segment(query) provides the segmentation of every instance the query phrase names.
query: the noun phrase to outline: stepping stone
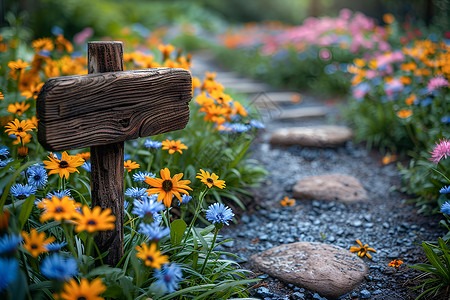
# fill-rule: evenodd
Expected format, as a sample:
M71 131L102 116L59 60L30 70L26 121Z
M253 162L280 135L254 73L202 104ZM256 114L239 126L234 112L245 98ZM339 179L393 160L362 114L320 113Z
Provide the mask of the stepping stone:
M301 94L294 92L268 92L267 91L266 96L271 99L271 101L278 103L300 103L302 98Z
M310 118L325 117L330 111L330 109L326 107L322 106L317 106L313 107L303 107L294 109L284 110L283 110L281 114L278 118L280 120L299 119L300 118Z
M300 127L284 128L274 131L271 136L270 141L272 144L285 145L295 145L307 147L337 147L350 140L353 136L353 131L349 128L345 126L325 125L310 127Z
M360 201L368 200L368 196L367 192L361 184L358 179L348 175L340 174L325 174L327 175L310 176L298 181L293 188L293 197L301 199L321 200L328 201L336 201L348 204Z
M341 248L337 246L319 243L298 242L296 243L286 244L269 249L261 253L251 256L249 261L256 269L280 280L316 292L321 295L330 299L335 299L353 290L361 283L368 271L366 264L355 254L346 249Z

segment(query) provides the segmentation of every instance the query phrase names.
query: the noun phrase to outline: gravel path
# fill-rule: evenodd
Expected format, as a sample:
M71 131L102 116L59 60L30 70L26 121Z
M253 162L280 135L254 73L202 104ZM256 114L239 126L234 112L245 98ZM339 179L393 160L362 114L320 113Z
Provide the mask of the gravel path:
M356 245L355 240L358 239L377 250L372 259L364 258L370 271L360 286L339 299L414 299L420 293L411 289L419 282L414 278L421 273L405 266L425 261L425 256L419 244L423 241L435 241L446 232L438 226L439 216L429 217L418 214L413 204L406 203L407 196L398 192L401 185L400 176L395 164L381 165L381 155L375 152L369 152L361 145L354 145L350 141L340 148L328 149L293 147L273 147L268 142L271 131L277 128L311 125L327 124L331 121L326 118L320 118L301 120L278 121L272 118L266 118L266 128L256 140L252 147L253 156L271 173L261 187L252 191L255 197L254 202L249 203L249 210L242 214L238 214L239 222L221 230L223 236L234 240L223 245L224 250L237 254L243 259L242 266L252 270L252 266L245 261L252 255L278 245L300 241L318 242L336 245L346 249ZM281 207L280 200L286 196L292 197L292 188L298 180L308 176L337 173L349 175L357 178L368 192L369 200L349 205L335 202L314 201L297 199L294 207ZM316 293L280 281L267 275L256 271L255 276L264 279L252 289L253 297L260 299L324 299ZM196 55L193 72L202 78L205 69L217 70L217 66L204 55ZM327 105L327 103L309 96L304 102L296 105ZM394 259L399 259L405 262L397 272L387 264ZM288 104L280 109L291 109L294 104Z

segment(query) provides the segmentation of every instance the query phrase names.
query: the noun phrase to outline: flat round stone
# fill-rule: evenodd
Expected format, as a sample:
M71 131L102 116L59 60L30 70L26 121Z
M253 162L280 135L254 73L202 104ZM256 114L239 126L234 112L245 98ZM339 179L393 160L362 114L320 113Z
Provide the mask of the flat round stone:
M356 254L337 246L320 243L300 242L295 243L286 244L269 249L261 253L251 256L249 261L255 268L280 280L318 293L323 296L331 299L336 298L353 290L361 283L368 271L366 264Z
M353 135L353 131L349 128L345 126L321 125L322 126L306 127L301 127L285 128L279 129L273 132L270 138L270 142L273 144L282 145L295 145L307 147L337 147L352 139Z

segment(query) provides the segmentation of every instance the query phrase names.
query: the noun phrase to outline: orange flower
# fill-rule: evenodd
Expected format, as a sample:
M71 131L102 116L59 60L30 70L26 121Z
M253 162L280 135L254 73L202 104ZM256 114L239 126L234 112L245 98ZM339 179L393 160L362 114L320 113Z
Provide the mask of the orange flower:
M49 38L41 38L36 40L35 39L32 43L32 46L35 50L35 52L39 52L41 50L51 51L54 49L54 45L51 39Z
M247 111L245 109L239 102L235 101L233 103L234 109L233 113L236 114L238 114L244 117L248 115Z
M19 121L18 119L14 119L16 120L10 122L5 126L6 130L5 131L6 133L15 135L19 137L24 138L27 134L28 131L31 131L36 128L34 125L29 122L25 120Z
M76 224L75 232L87 231L88 233L92 233L98 231L102 231L111 230L115 227L114 223L116 219L115 215L111 215L111 209L107 208L102 211L99 206L94 207L92 210L86 205L82 207L82 213L76 213L72 216L75 220Z
M416 99L416 95L414 94L412 94L405 99L405 103L408 105L412 105Z
M140 165L133 161L129 160L125 161L124 162L124 168L129 172L134 169L136 169L140 168Z
M201 182L202 182L208 186L208 188L211 188L213 185L221 189L223 189L225 186L225 181L221 180L218 180L219 177L214 173L211 174L207 171L200 169L200 173L197 173L196 179L197 178L201 180Z
M401 110L397 112L397 116L404 119L410 117L412 114L412 110L408 109L404 109L402 110Z
M395 17L391 14L389 13L385 13L387 14L384 14L382 18L383 18L383 20L386 24L390 24L394 22L395 21Z
M287 197L286 195L283 200L280 201L281 205L284 206L294 206L296 201L294 200L296 199L289 199L288 195Z
M61 51L65 49L68 53L72 53L74 49L71 43L66 39L65 40L64 36L61 34L57 36L55 43L56 44L59 51Z
M9 210L6 207L4 212L0 212L0 231L5 231L8 227L9 222L10 214Z
M28 152L29 148L25 146L22 146L17 148L18 156L22 157L26 157L28 154Z
M363 247L363 245L358 238L356 241L360 247L357 247L351 246L350 251L353 252L358 252L358 256L362 258L362 257L366 256L370 259L372 258L368 251L371 251L376 253L376 250L372 248L369 248L369 247L366 243Z
M7 110L11 113L16 114L19 116L21 116L23 112L25 112L30 106L30 104L26 104L24 100L21 104L17 102L13 104L9 104Z
M167 139L165 140L167 141L163 141L162 144L163 147L161 148L164 150L169 150L169 154L174 154L172 153L179 152L180 154L184 153L180 150L187 149L189 148L180 141L181 140L175 141L173 140L171 141Z
M65 196L61 198L55 197L57 196L52 196L51 199L43 199L40 206L45 209L40 218L40 222L43 223L53 218L56 221L71 220L75 214L77 214L76 208L81 206L81 204L76 202L68 196Z
M31 65L27 62L25 62L20 59L16 61L12 61L8 62L8 66L11 70L15 71L16 70L20 71Z
M29 88L28 90L22 92L21 95L27 97L27 99L34 98L32 99L36 100L41 89L44 84L43 82L36 84L32 83Z
M86 152L82 153L77 153L75 154L83 159L86 160L90 159L90 155L91 156L90 152Z
M2 92L0 92L0 100L3 100L4 98L4 94L3 96Z
M163 55L163 61L164 61L169 58L169 57L171 53L175 48L174 46L169 44L167 45L159 44L158 47L159 51L161 51Z
M300 94L292 94L290 98L292 98L289 100L293 103L300 103L302 100L302 98Z
M49 175L54 174L59 174L61 178L64 177L68 179L70 173L79 172L76 168L84 164L84 159L78 156L74 155L69 155L65 150L62 154L61 159L59 159L51 153L48 157L50 161L43 161L46 169L50 169Z
M181 197L180 193L189 194L186 190L193 190L186 184L190 184L192 182L189 180L181 180L183 173L176 174L171 178L169 168L165 168L160 171L161 179L157 178L146 177L145 182L153 187L147 190L149 196L153 194L159 193L157 200L158 201L164 200L164 204L166 207L170 207L172 202L173 195L175 195L181 203Z
M31 229L30 234L24 231L21 234L25 242L23 246L33 257L37 257L42 253L47 252L47 249L44 247L48 244L51 243L56 239L52 236L53 237L46 238L46 236L44 232L42 232L38 233L36 229L32 228Z
M399 268L400 265L403 264L403 261L399 260L394 260L390 262L389 265L389 266L397 268Z

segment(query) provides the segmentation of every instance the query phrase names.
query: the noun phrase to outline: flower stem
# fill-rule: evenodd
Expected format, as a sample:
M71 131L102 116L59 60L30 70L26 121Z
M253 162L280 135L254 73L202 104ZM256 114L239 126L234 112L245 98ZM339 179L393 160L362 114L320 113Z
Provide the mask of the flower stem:
M203 264L201 269L200 274L203 274L205 268L210 255L214 246L217 236L219 229L217 228L215 228L214 232L214 236L212 242L212 243L209 249L206 257Z
M73 235L70 234L69 229L66 223L65 224L64 221L61 224L62 227L70 250L74 256L75 257L77 257L77 253L76 253L73 241Z
M194 216L190 223L185 236L182 243L184 245L188 237L193 225L194 225L197 218L201 209L203 200L207 192L207 187L205 187L205 189L200 193L199 198L196 209L194 215Z

